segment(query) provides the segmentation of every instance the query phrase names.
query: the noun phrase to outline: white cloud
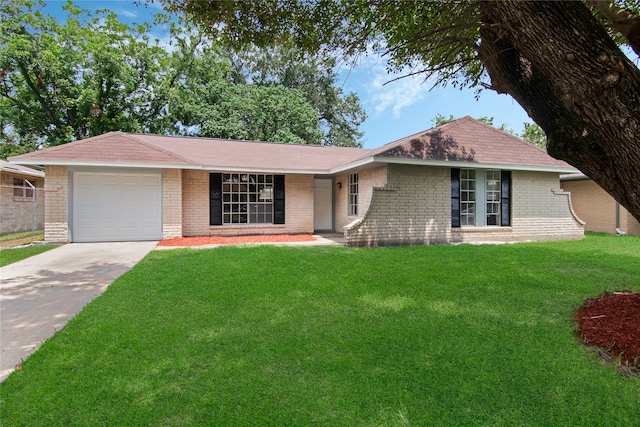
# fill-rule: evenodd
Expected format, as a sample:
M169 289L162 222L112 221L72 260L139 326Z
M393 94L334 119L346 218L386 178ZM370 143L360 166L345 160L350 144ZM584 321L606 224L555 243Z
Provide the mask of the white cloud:
M357 65L349 71L345 71L345 84L349 89L359 94L364 107L372 116L377 117L389 114L395 119L400 117L402 110L422 101L429 91L431 84L425 80L423 75L408 76L398 79L399 77L406 76L410 71L393 74L387 72L385 59L375 55L370 55L361 57Z
M372 104L373 110L379 116L390 110L394 118L398 118L403 109L421 101L426 95L428 91L428 87L424 84L424 79L419 77L407 77L391 82L389 81L397 77L386 73L379 73L374 75L369 89L369 98L368 103Z
M120 9L116 14L124 16L130 19L134 19L138 17L138 14L135 12L130 10L124 9Z

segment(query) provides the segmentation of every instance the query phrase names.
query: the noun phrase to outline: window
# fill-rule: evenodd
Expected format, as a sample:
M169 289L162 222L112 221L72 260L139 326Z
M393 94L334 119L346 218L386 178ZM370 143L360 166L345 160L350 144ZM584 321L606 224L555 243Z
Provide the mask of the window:
M349 215L354 216L358 214L358 194L359 186L358 181L359 177L357 173L349 175L349 201L348 199L349 207Z
M510 226L510 187L511 175L510 171L471 169L451 169L451 205L452 227L477 226Z
M28 198L32 199L34 196L34 190L35 186L34 183L29 180L20 178L13 178L13 196L16 197Z
M284 175L279 175L248 173L211 173L210 178L210 225L251 224L284 224Z
M222 198L223 224L260 224L273 222L273 175L255 174L247 174L236 173L232 174L223 174L222 181Z
M487 170L486 175L486 225L490 226L493 225L500 225L500 207L501 201L500 192L501 182L499 170Z
M461 226L472 226L476 224L475 218L476 206L476 190L475 171L468 169L460 169L460 222Z

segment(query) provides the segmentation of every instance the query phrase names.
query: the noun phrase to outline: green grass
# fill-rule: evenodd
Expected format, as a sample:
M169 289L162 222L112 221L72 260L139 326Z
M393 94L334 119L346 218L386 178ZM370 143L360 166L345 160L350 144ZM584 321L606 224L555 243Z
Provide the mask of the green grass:
M54 244L39 244L24 247L14 248L0 249L0 267L25 259L43 252L45 252L58 246Z
M155 251L112 285L42 347L0 386L2 426L213 425L220 426L269 425L384 426L407 425L532 425L594 426L637 425L640 415L640 379L620 375L577 341L572 313L588 298L613 290L640 290L640 238L589 235L584 241L474 246L470 245L363 249L336 247L225 247L208 250Z
M44 230L37 230L33 232L25 232L13 233L2 235L0 235L0 242L4 242L12 240L17 240L27 238L33 238L36 240L42 240L44 237Z

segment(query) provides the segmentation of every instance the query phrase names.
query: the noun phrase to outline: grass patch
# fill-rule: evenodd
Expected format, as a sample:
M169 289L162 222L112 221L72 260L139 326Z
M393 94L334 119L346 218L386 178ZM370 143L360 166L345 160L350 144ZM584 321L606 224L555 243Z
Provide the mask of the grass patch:
M0 267L16 262L47 251L59 246L54 244L39 244L24 247L16 248L10 248L0 249Z
M36 230L35 232L27 231L29 232L9 233L11 234L0 235L0 242L5 242L13 240L18 240L26 238L33 238L37 240L44 240L44 230Z
M640 238L589 235L584 241L475 246L471 245L358 249L339 247L223 247L215 249L155 251L119 279L43 346L0 386L2 425L340 425L351 426L394 425L634 425L640 417L640 380L622 376L577 341L572 313L587 298L612 290L640 290Z

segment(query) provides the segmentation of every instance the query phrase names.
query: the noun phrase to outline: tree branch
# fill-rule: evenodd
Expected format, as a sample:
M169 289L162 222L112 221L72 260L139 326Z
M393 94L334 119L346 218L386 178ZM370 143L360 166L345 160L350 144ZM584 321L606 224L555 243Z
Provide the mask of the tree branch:
M588 0L586 3L603 14L610 22L614 30L621 33L625 37L636 54L640 56L640 17L635 14L630 10L621 8L609 1L597 0Z
M36 86L32 81L25 66L20 62L18 62L18 66L22 75L30 89L49 117L51 121L57 125L61 125L57 117L51 109L49 104L47 102L42 96L40 92Z

